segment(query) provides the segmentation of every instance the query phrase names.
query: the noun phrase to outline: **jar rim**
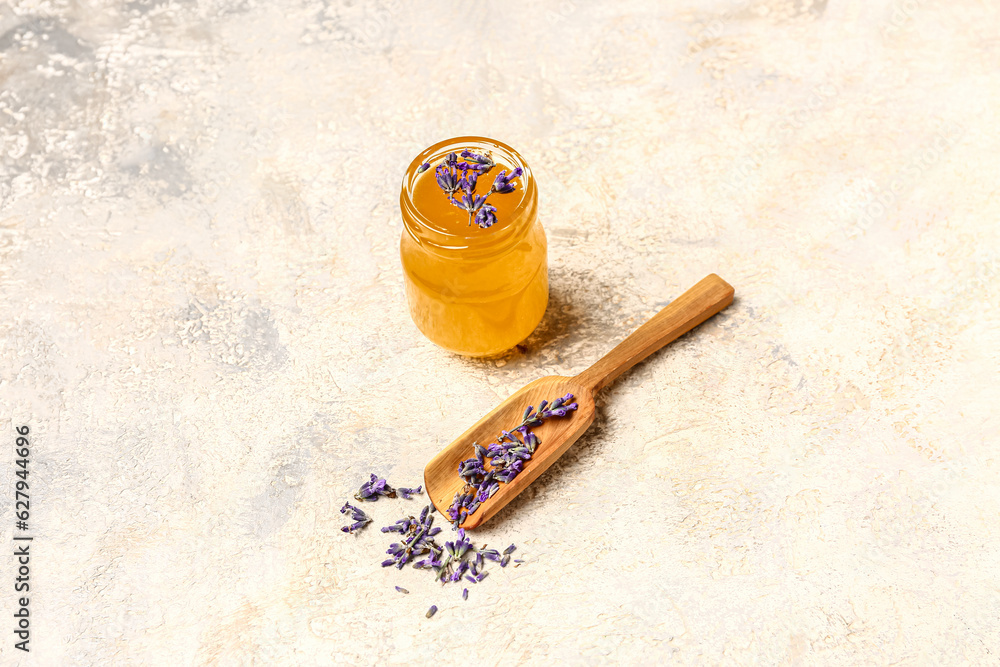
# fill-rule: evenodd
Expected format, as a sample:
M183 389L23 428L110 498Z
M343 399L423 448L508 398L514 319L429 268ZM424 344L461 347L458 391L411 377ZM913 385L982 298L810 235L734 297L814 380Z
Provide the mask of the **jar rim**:
M425 149L412 160L404 175L400 197L400 205L404 226L407 232L417 243L431 251L445 256L482 257L502 254L511 248L527 233L535 219L537 210L537 191L530 168L518 152L504 142L481 136L460 136L441 141ZM484 234L484 230L474 226L470 228L468 233L456 233L437 225L414 205L411 194L416 178L422 175L417 173L418 167L426 162L433 162L452 151L457 152L470 148L476 150L489 150L501 155L504 162L523 171L520 181L523 189L523 194L516 206L505 215L510 216L510 222L502 228Z

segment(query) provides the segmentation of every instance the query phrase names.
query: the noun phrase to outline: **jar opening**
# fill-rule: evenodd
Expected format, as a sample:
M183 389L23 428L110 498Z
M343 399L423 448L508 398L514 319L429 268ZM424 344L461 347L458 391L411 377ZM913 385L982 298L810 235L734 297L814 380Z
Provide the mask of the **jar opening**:
M499 141L480 136L464 136L446 140L430 146L414 158L404 175L400 198L401 212L406 231L418 244L437 254L469 257L501 254L514 246L527 232L534 220L537 212L537 193L530 168L513 148ZM520 167L523 173L517 180L517 189L511 193L494 193L487 202L497 207L497 222L490 228L481 228L475 224L462 224L466 219L467 213L447 202L448 196L437 187L434 170L450 152L460 153L466 148L480 154L489 152L498 165L480 177L482 181L476 191L485 193L501 170ZM440 197L437 219L420 208L415 201L421 192L425 202L431 188L435 197ZM417 169L425 163L430 163L431 168L419 174Z

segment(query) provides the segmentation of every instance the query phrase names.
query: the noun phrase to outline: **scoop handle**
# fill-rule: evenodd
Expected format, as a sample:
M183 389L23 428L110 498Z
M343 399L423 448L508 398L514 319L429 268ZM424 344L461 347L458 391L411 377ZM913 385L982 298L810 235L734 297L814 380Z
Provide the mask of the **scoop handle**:
M591 387L595 393L606 387L621 375L654 352L719 312L732 303L735 289L716 274L710 274L666 306L662 310L589 368L575 377L582 386Z

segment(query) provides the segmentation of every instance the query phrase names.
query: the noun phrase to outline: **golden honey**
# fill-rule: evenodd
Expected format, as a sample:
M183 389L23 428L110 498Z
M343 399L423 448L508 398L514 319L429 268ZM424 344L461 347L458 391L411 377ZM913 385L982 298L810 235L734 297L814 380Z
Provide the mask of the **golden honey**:
M526 338L542 319L548 300L547 247L544 231L537 219L537 192L530 169L517 152L501 142L481 137L458 137L433 145L416 157L407 169L399 199L404 226L400 248L405 287L411 316L418 329L435 344L459 354L477 357L492 356L509 349ZM435 169L450 152L459 153L466 148L480 154L488 153L497 165L478 179L475 194L485 195L502 169L510 173L517 166L523 170L513 193L492 193L486 202L496 207L496 223L485 229L470 221L468 213L449 202L435 179ZM420 174L418 168L426 162L432 166Z

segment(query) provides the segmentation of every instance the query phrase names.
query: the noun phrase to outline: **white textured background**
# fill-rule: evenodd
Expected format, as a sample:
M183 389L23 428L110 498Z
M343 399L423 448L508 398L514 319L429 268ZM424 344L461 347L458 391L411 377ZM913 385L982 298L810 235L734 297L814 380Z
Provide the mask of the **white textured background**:
M998 402L1000 7L973 0L654 2L342 3L324 0L27 1L0 4L0 423L5 439L0 518L7 541L12 533L13 425L32 426L32 655L12 649L12 559L0 572L0 661L27 665L451 664L476 657L485 664L996 664L1000 657L1000 483ZM370 471L413 485L431 455L502 398L543 373L577 373L687 286L714 270L737 287L732 308L636 369L605 394L596 426L553 469L476 536L494 547L517 541L526 565L494 574L461 601L458 588L435 586L426 573L379 568L389 538L374 530L346 537L338 509ZM490 135L516 146L538 176L542 220L549 234L552 298L546 318L523 352L492 363L455 358L424 340L407 318L398 263L398 188L405 165L425 145L465 133ZM365 506L383 526L419 504L399 500Z

